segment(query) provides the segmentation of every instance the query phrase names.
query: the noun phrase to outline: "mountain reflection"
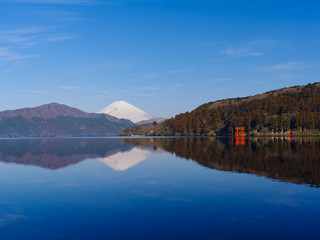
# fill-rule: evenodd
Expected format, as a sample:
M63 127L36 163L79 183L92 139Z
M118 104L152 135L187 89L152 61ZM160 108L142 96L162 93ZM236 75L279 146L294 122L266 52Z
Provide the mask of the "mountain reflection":
M235 143L235 139L229 138L155 138L151 143L149 139L123 139L124 142L136 145L146 146L150 144L154 148L162 148L166 151L174 154L179 157L192 160L206 167L219 170L254 174L284 181L306 184L318 187L320 186L320 139L316 138L283 139L261 138L250 138L246 140L246 143L241 146Z
M107 165L117 171L124 171L130 168L144 160L148 158L152 154L150 150L135 148L131 149L131 150L123 152L119 152L110 156L109 156L102 158L98 158L98 161L99 160Z
M29 165L33 165L45 168L53 169L57 169L69 166L69 165L78 163L84 160L92 158L104 158L122 152L131 150L134 146L122 143L118 140L112 139L17 139L13 140L0 140L0 161L10 163L15 163Z
M314 138L302 138L294 139L290 141L286 139L281 140L269 138L246 138L245 144L237 145L235 139L229 138L157 138L87 139L35 139L13 140L0 140L0 161L8 163L13 163L38 166L43 168L56 169L66 167L72 164L75 164L87 159L97 159L117 171L124 171L138 164L149 157L154 152L166 151L186 159L190 159L206 167L219 170L254 174L274 179L296 183L300 183L318 187L320 186L320 139Z

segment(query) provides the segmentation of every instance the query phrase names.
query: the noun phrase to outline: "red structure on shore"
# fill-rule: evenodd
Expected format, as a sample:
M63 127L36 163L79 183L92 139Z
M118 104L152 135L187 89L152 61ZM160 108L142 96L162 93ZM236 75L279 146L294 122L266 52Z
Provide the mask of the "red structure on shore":
M237 146L240 145L244 146L245 144L245 138L246 134L245 131L245 127L235 127L235 143Z
M245 127L235 127L235 136L241 136L239 137L244 136L246 135L245 131Z

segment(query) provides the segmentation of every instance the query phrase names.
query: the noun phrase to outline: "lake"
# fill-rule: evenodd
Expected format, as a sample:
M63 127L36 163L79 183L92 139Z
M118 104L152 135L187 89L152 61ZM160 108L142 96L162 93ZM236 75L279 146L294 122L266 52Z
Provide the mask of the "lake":
M245 139L219 138L63 138L59 139L0 139L0 238L8 240L13 239L320 239L319 227L320 205L320 138L249 138Z

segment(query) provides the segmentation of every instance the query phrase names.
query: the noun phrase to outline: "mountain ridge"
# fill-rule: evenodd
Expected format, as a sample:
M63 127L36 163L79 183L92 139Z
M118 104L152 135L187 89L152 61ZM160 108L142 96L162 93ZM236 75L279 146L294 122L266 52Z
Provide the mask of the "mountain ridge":
M248 102L254 100L261 100L266 98L269 96L277 97L280 94L292 93L301 91L301 90L303 86L299 86L297 85L295 86L282 88L265 92L265 93L258 94L251 96L243 97L231 98L223 99L211 102L209 102L199 106L194 110L197 110L207 106L209 109L213 109L218 107L227 105L228 104L232 104L236 105L244 102ZM316 86L320 86L320 83L315 83L312 85Z
M14 110L7 110L0 113L0 137L58 137L93 136L103 136L118 135L118 134L122 128L129 127L134 125L131 121L123 119L119 119L109 115L105 114L87 113L79 109L56 103L51 103L32 108L25 108Z
M68 106L67 105L54 102L55 103L49 103L34 107L30 107L22 108L14 110L7 110L0 112L0 120L7 118L20 116L26 119L31 119L35 117L39 117L44 119L55 118L59 116L81 117L86 118L96 118L100 116L101 114L92 113L88 113L76 108ZM118 122L121 120L117 118L106 114L106 116L105 117L111 121L115 121Z

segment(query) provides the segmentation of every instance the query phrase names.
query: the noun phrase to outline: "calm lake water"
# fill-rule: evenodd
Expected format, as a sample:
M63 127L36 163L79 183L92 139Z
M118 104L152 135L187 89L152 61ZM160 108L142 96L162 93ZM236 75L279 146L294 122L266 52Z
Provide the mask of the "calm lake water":
M319 225L320 205L320 140L316 138L283 139L259 138L240 140L225 138L93 138L89 139L32 139L0 140L0 239L171 239L320 239Z

